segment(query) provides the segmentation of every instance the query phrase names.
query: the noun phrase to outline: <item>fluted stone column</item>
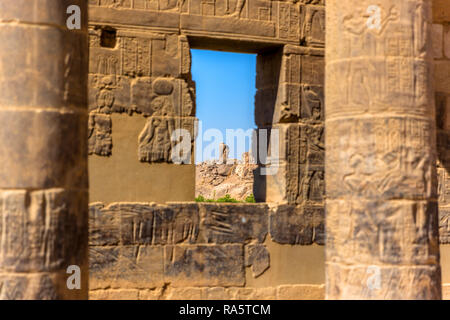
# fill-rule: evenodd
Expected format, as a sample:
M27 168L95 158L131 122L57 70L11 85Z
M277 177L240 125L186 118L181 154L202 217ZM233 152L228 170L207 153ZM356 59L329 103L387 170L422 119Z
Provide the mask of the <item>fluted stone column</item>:
M1 0L0 5L0 237L0 299L86 299L88 290L87 237L87 127L87 63L88 59L87 22L87 0ZM82 28L73 30L67 29L67 8L71 5L78 5L81 10ZM68 290L67 281L72 274L76 277L76 267L67 271L68 267L74 265L81 269L81 289ZM73 278L68 282L76 288L77 280Z
M433 79L431 73L431 53L429 31L431 15L431 0L329 0L326 9L326 182L326 298L332 299L441 299L441 283L439 257L435 163L436 151L434 114Z

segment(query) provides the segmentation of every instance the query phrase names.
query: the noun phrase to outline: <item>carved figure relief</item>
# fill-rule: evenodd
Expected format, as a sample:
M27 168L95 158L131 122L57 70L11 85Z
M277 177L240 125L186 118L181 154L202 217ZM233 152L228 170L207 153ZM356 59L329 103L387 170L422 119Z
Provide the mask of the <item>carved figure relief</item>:
M171 161L170 157L172 148L171 134L174 129L174 122L172 118L150 117L147 122L142 132L139 137L139 160L143 162L169 162Z
M302 28L302 38L307 44L312 46L323 47L325 44L325 8L321 7L306 6L304 10L306 11Z
M232 17L241 18L241 13L244 6L247 0L237 0L235 9L233 10L235 11L231 11L230 4L229 0L226 0L226 15Z
M301 110L303 119L308 119L314 121L323 121L323 88L315 88L315 91L310 85L305 85L302 89L302 106Z
M329 194L337 197L344 192L365 197L391 197L403 195L417 196L423 194L433 196L433 185L432 174L433 160L430 155L424 155L424 149L432 146L428 121L412 119L391 118L354 121L340 121L340 132L351 140L329 137L327 144L332 151L327 171L334 172L339 168L339 179L344 182L345 191L338 182L339 180L327 182ZM344 155L340 150L346 150L345 157L334 158L334 152ZM337 126L333 122L328 126Z
M324 141L324 129L322 125L316 126L306 126L302 128L302 134L301 141L305 141L305 150L304 157L301 157L301 161L303 164L306 160L308 164L313 165L322 165L324 162L324 154L325 150Z
M374 12L366 12L360 7L355 9L355 13L345 16L343 20L343 24L346 31L350 33L355 35L360 36L367 30L368 30L377 34L382 34L385 30L389 22L398 20L399 16L399 12L396 6L394 4L388 11L388 13L385 13L383 8L376 6L379 11L379 18L378 25L374 27L370 27L371 15Z
M192 149L193 142L195 138L195 118L162 117L158 116L153 116L148 118L147 122L138 139L139 145L138 155L141 162L173 162L171 158L173 146L183 143L189 143ZM175 129L186 129L190 136L190 141L184 141L183 139L188 138L181 136L178 140L171 136ZM187 161L191 160L186 158Z
M113 78L110 76L106 76L101 79L99 85L99 91L96 96L97 108L97 112L109 114L112 113L113 105L114 105L115 97L113 91L112 91L114 83L113 82Z
M450 244L450 210L449 206L444 208L439 208L439 229L440 243L443 244Z
M111 155L112 145L112 139L111 132L112 126L111 117L106 114L102 114L94 112L89 113L88 134L88 140L89 154L95 154L101 156L107 156Z
M324 199L325 190L324 181L324 174L323 170L318 170L308 169L307 166L304 170L303 176L300 180L299 188L299 192L297 200L297 203L305 203L309 201L320 203L322 203Z
M439 203L441 206L445 206L450 204L450 175L448 172L449 169L445 168L439 168L437 169L438 177L438 199Z

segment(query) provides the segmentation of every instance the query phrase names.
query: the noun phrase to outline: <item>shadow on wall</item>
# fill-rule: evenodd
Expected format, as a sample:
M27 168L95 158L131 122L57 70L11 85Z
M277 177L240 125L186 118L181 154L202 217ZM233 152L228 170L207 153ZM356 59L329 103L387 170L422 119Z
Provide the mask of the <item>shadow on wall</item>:
M255 101L255 119L257 126L257 130L262 129L267 130L267 134L266 145L259 145L265 141L253 141L253 148L256 150L258 167L253 173L254 177L253 192L256 202L266 202L267 198L267 176L262 174L261 170L265 163L267 163L267 159L261 157L261 147L265 150L270 150L271 131L274 120L276 105L278 99L280 83L280 76L282 65L283 48L279 48L275 50L258 54L257 61L257 82L256 80L257 91ZM261 137L258 131L257 137Z

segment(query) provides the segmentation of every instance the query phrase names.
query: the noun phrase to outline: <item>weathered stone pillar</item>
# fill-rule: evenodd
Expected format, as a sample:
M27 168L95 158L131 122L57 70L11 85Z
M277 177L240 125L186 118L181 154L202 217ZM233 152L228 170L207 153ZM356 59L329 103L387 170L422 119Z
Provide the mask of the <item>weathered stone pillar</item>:
M86 299L88 290L87 237L87 99L88 46L87 35L87 0L2 0L0 4L0 212L0 299ZM81 10L81 29L68 30L66 23L69 16L66 11L70 5L77 5ZM77 287L77 267L67 268L74 265L81 269L81 289L68 290L67 281L72 274L69 284Z
M430 38L431 0L327 0L326 70L326 211L326 292L327 299L441 299L441 283L439 257L435 161L436 151L433 90L432 86Z

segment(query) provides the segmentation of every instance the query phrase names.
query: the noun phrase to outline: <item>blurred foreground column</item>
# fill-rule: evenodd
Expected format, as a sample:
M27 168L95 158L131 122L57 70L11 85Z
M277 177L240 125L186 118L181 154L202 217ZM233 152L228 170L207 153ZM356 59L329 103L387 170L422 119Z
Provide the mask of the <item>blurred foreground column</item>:
M86 299L88 289L87 232L87 136L87 75L88 53L86 0L0 0L0 241L0 299ZM81 29L68 30L66 21L71 15L66 12L70 5L77 5L81 10ZM71 21L71 27L78 22L75 15ZM77 8L70 13L78 13Z
M433 80L431 73L432 61L429 32L431 16L431 0L329 0L326 7L327 22L326 47L326 181L327 200L326 235L326 295L328 299L441 299L441 282L439 258L435 160L436 156Z

